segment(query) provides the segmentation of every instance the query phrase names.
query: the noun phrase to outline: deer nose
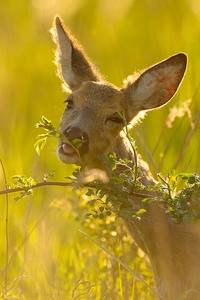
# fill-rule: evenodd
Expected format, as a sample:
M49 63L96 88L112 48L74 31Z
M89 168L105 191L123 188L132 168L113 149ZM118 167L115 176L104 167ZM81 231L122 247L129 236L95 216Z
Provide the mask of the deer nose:
M72 140L78 139L83 141L79 147L78 148L80 154L84 154L88 152L89 146L89 141L87 133L82 131L79 127L68 127L61 133L70 141L74 141Z
M66 128L63 132L63 135L69 140L71 141L75 139L79 139L78 138L82 139L83 135L83 134L82 130L78 127L70 127Z

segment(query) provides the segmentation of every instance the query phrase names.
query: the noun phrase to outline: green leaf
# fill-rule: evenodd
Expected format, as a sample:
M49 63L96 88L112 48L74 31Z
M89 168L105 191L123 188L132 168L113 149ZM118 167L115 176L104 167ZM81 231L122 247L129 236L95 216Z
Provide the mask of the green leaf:
M93 218L98 218L98 214L93 214Z
M121 185L123 185L125 181L122 177L112 177L111 179L115 181Z
M108 157L108 160L109 166L112 172L113 171L116 169L116 154L114 153L109 153L107 157Z
M173 169L168 172L168 177L174 176L175 174L175 170Z
M83 143L85 141L79 138L76 138L72 140L71 143L75 146L76 144L76 146Z
M99 216L100 219L104 219L105 217L106 216L102 213L100 213Z
M15 197L14 200L16 202L23 198L30 196L34 195L33 194L33 192L31 189L27 191L23 191L18 194L19 195Z
M86 193L87 196L91 196L95 195L95 193L93 189L88 189L88 191Z
M143 208L142 208L136 212L136 216L139 216L146 212L147 211Z
M188 173L181 173L177 174L177 177L181 177L182 180L188 180L189 177L193 175L194 174Z
M46 118L47 117L42 116L42 121L38 122L36 125L37 128L42 128L47 132L45 133L40 134L36 137L39 139L34 145L35 149L39 156L42 149L43 149L46 143L47 138L53 137L60 138L62 135L54 126L51 121Z
M46 143L47 138L41 138L43 139L39 139L34 145L36 151L38 155L40 155L41 151L44 147Z
M188 179L188 183L191 184L192 184L196 183L196 179L195 175L191 175Z
M116 196L112 195L109 195L106 199L106 203L116 201L117 197L116 199Z
M98 200L94 199L93 200L89 200L87 203L89 204L87 205L93 206L96 202Z
M90 213L86 213L88 214L83 215L87 218L93 215Z
M147 204L151 203L149 202L153 202L157 201L153 198L144 198L143 200L142 198L142 203Z
M111 211L106 211L106 215L109 216L112 214Z
M106 189L102 189L101 191L100 189L99 196L101 198L103 198L107 193L108 195L108 190Z
M14 184L15 186L20 187L18 186L22 187L27 188L25 187L30 187L35 184L35 180L31 177L27 177L24 175L14 175L13 177L12 175L12 179L15 181Z

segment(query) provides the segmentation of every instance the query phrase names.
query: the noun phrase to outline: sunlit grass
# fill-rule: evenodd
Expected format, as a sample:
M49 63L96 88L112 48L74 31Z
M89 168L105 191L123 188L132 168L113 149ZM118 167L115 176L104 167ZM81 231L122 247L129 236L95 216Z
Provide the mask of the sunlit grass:
M185 148L184 152L176 167L177 171L200 172L199 160L200 130L198 125L199 101L199 78L200 60L199 56L200 4L196 0L162 1L141 0L97 1L14 1L10 0L0 4L0 32L1 36L0 57L0 157L4 164L8 183L12 175L23 174L41 180L44 174L56 170L53 179L62 179L72 173L73 167L61 164L55 156L56 141L48 142L47 147L38 159L33 147L37 133L35 125L43 114L57 126L64 107L65 94L61 90L59 79L55 75L53 48L49 32L54 15L59 13L84 46L89 54L105 75L106 79L120 86L124 78L136 70L145 68L177 52L187 52L189 60L187 73L179 91L170 104L159 110L150 112L142 124L137 126L137 133L132 129L132 134L136 141L139 151L150 164L154 175L158 171L165 175L177 163L181 151ZM3 299L151 299L155 297L142 283L137 280L110 257L80 233L78 229L85 231L108 249L112 254L121 259L131 268L141 274L148 283L152 286L152 277L148 263L148 258L136 248L119 221L112 220L109 225L94 219L89 223L84 221L84 215L87 211L83 196L69 189L52 187L38 190L31 199L23 199L15 203L9 195L8 236L9 241L7 275L7 293ZM5 291L6 235L6 199L1 195L0 202L0 233L1 237L0 252L0 279L2 291ZM191 121L187 115L181 119L176 119L171 129L164 127L170 108L191 98L191 114L193 119L197 113L197 125L195 131L191 132ZM4 189L4 176L0 169L0 188Z

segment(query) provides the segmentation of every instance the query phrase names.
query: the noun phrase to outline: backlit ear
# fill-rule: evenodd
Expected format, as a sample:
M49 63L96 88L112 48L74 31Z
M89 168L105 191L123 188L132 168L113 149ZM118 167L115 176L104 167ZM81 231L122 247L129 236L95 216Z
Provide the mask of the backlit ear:
M161 106L167 103L175 93L182 79L185 72L187 61L187 56L183 53L179 53L153 66L140 75L140 76L134 83L131 77L127 80L126 85L124 89L125 96L128 102L128 119L132 119L139 111L153 109Z
M81 83L85 81L99 81L101 78L101 76L87 57L82 47L79 43L65 26L59 16L56 16L54 20L53 25L51 32L54 40L58 47L56 54L56 62L58 69L58 73L61 78L65 81L71 90L75 90L80 87Z

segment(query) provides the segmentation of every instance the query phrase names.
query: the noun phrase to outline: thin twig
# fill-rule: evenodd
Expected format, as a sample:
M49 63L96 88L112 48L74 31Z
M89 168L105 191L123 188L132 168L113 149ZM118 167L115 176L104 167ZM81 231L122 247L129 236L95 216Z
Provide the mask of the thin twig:
M5 273L5 295L7 294L8 278L8 261L9 243L8 220L9 204L8 194L5 194L6 202L6 212L5 219L6 227L5 225L6 237L6 256ZM6 189L7 187L7 182L5 169L3 163L1 159L0 158L0 163L2 168L3 174L5 185Z
M119 114L123 119L125 127L124 131L125 131L126 136L130 144L131 148L133 152L134 160L134 181L136 182L138 175L138 168L137 157L137 153L134 146L131 138L129 134L128 125L125 117L125 113L123 111L123 114Z
M54 186L73 187L79 184L75 182L71 182L53 181L41 181L43 182L39 182L34 185L20 187L12 188L8 188L4 190L0 190L0 195L4 195L12 193L20 192L24 191L28 191L36 188L48 186ZM153 198L154 196L150 194L143 193L135 191L131 191L130 194L130 195L141 198ZM91 185L87 186L88 185L84 185L84 187L91 187ZM113 190L110 191L113 192Z
M0 195L14 193L23 191L27 191L33 189L44 186L73 186L73 184L68 182L63 182L43 181L33 185L21 187L11 188L8 187L7 189L3 190L0 191Z
M167 188L168 194L170 199L173 200L173 197L172 197L170 185L168 184L166 180L163 179L160 175L161 174L157 174L157 176L166 186L166 190Z

